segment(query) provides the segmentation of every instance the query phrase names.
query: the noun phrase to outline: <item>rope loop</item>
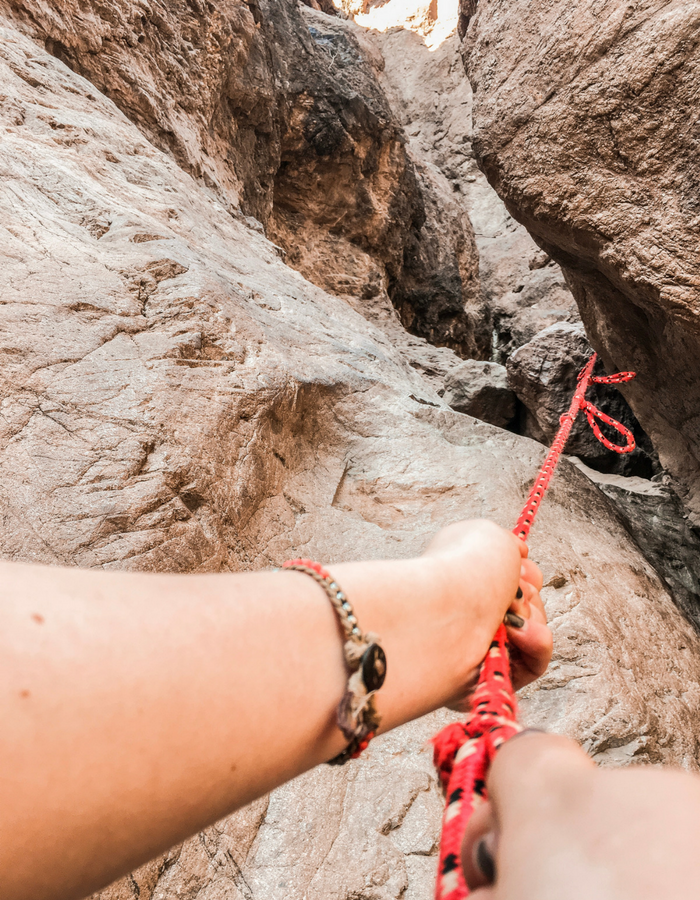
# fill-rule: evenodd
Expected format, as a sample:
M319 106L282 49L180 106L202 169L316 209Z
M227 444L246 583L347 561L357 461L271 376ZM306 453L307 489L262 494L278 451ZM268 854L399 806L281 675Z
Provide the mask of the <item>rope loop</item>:
M621 423L604 413L592 404L591 402L584 399L581 403L581 407L585 412L587 419L592 430L598 441L611 450L619 454L626 454L635 450L636 446L636 441L631 431ZM596 420L600 420L613 428L627 440L625 446L612 443L602 432Z
M594 376L590 378L591 382L603 384L614 384L623 383L631 380L636 377L636 372L621 372L608 376Z

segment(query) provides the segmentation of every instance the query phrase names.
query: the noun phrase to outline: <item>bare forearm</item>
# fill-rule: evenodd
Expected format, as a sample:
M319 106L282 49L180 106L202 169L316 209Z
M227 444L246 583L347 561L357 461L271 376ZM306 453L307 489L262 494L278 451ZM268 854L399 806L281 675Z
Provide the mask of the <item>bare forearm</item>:
M0 870L4 897L70 897L104 881L105 856L113 862L115 876L342 748L342 738L333 725L333 712L345 682L341 644L332 608L311 580L292 574L190 577L125 575L4 566L5 597L0 632L3 692L0 696L0 769L4 774L0 802ZM22 890L43 872L50 872L51 883ZM76 886L76 861L83 872ZM23 859L32 874L17 867ZM16 879L17 892L7 887ZM105 835L111 850L105 854Z
M4 564L0 564L5 599L0 608L0 869L2 900L64 900L81 897L247 802L341 751L345 742L335 723L335 710L346 683L341 633L333 610L322 590L306 575L290 572L232 575L176 576L95 572ZM433 553L415 560L344 564L331 568L353 603L363 630L379 632L388 658L388 676L377 699L385 730L449 702L465 686L516 590L521 555L508 535L482 522L444 535Z
M0 756L2 772L11 773L0 798L0 869L18 889L5 888L5 897L55 898L82 894L105 881L105 835L109 835L109 859L115 877L225 814L339 752L345 742L335 725L335 709L346 681L340 632L331 606L314 581L296 572L191 577L111 574L7 565L2 575L6 587L0 635L4 693L0 698ZM391 668L380 704L388 728L443 701L431 683L417 683L410 650L403 647L399 620L410 615L411 588L420 591L422 566L417 560L415 578L393 578L392 563L341 566L363 627L384 632ZM400 594L404 608L376 602L375 593L386 595L391 590ZM18 860L26 860L27 872L18 868ZM44 873L50 873L50 883L40 884Z

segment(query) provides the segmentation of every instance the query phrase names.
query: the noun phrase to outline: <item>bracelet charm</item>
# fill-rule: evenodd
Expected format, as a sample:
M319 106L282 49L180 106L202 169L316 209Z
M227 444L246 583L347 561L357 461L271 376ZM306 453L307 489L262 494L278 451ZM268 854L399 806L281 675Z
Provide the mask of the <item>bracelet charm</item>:
M346 666L350 674L346 689L337 709L337 720L338 726L349 743L346 749L328 762L333 765L343 764L349 759L357 758L375 735L381 720L375 704L375 693L383 685L387 670L386 656L379 642L379 637L374 633L363 634L359 627L350 602L338 584L320 564L308 559L295 559L284 562L282 569L299 571L310 576L324 589L336 612L345 637L343 650Z

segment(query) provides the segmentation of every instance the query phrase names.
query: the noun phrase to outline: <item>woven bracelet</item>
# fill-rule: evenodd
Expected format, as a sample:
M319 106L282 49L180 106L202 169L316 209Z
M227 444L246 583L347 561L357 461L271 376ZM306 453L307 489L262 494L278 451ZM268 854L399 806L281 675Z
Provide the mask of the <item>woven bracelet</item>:
M322 587L334 607L345 636L344 656L349 675L347 687L337 709L337 725L349 743L346 749L328 762L332 765L339 765L359 756L375 735L381 720L375 704L375 693L384 683L387 668L386 657L379 643L379 637L372 633L363 634L359 627L351 605L336 581L320 564L306 559L294 559L284 563L281 568L301 572L310 576Z

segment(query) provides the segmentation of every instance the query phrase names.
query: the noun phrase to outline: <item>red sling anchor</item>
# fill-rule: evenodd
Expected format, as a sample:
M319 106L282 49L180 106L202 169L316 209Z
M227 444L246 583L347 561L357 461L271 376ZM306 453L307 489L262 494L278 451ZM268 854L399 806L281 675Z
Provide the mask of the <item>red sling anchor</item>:
M498 749L504 742L523 729L517 720L517 703L511 681L505 626L500 624L481 667L478 682L472 698L472 711L466 722L449 725L434 738L434 761L446 799L435 895L435 900L463 900L469 892L463 875L460 856L461 844L467 824L474 809L486 796L486 779L489 767ZM526 540L577 415L583 409L596 437L608 448L620 454L632 452L636 445L632 433L624 426L599 410L584 397L590 383L617 384L631 380L636 373L628 372L596 377L592 375L597 357L595 353L578 376L578 385L568 412L561 417L560 426L546 459L537 477L514 531L519 538ZM626 446L615 445L602 434L597 420L604 422L618 431L626 440Z

